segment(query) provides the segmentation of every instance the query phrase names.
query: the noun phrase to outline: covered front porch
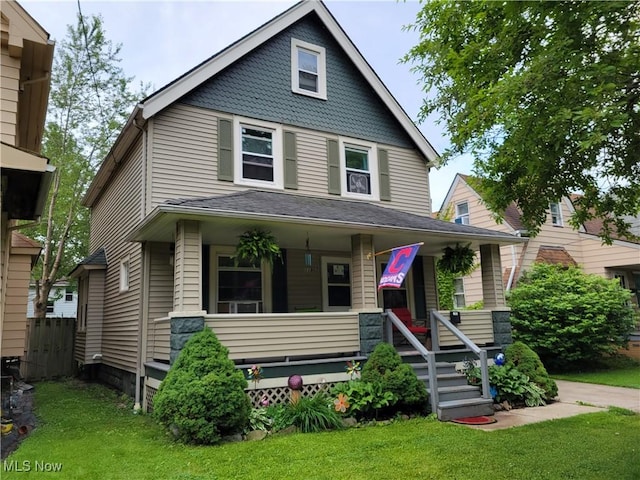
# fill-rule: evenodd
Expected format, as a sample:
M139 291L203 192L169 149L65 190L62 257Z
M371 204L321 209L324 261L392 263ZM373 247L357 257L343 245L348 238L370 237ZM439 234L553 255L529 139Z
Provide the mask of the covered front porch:
M384 309L407 307L415 322L427 324L430 310L439 310L435 265L445 247L468 243L481 255L485 310L462 312L459 328L478 345L492 345L501 341L496 338L494 325L505 313L499 245L520 241L516 237L473 227L444 222L366 203L261 192L245 192L241 210L232 211L228 201L244 194L162 204L133 234L131 240L144 243L143 284L144 364L171 364L192 333L206 327L213 330L237 364L262 363L320 362L342 357L340 368L343 372L346 359L364 357L383 339ZM283 257L270 265L266 261L257 266L235 261L233 256L240 234L255 228L267 231L276 238ZM377 290L377 284L389 255L375 255L381 250L424 241L401 288ZM433 332L438 349L454 349L463 345L455 337L445 332ZM274 203L279 203L279 213L270 212Z

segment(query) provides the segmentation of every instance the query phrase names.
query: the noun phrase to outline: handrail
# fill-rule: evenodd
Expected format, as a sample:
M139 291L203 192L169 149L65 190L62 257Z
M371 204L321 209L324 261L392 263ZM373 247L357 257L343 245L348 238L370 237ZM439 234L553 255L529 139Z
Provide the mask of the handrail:
M392 326L395 326L398 330L427 362L429 375L430 397L432 412L437 412L438 400L437 384L436 363L435 353L427 349L412 333L390 308L385 311L388 321L386 327L386 335L390 344L393 344L393 337Z
M438 349L438 336L437 334L438 322L442 323L445 327L459 339L480 358L480 367L482 379L482 398L488 399L491 398L490 391L488 369L487 350L479 347L462 332L436 310L432 309L430 313L430 317L432 336L432 342Z

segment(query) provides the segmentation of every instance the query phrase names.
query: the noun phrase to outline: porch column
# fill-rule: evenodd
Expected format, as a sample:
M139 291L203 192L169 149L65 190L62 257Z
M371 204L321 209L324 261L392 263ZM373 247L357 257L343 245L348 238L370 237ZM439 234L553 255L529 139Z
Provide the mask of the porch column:
M352 251L351 249L352 271L352 310L374 312L379 311L377 300L377 286L375 268L375 261L373 245L373 239L371 235L358 234L351 237Z
M490 310L506 306L502 276L502 269L499 245L495 244L480 245L481 268L484 309Z
M173 312L196 313L202 314L202 296L201 292L202 262L201 256L202 248L202 242L199 222L195 221L179 220L176 225L174 261L174 283Z

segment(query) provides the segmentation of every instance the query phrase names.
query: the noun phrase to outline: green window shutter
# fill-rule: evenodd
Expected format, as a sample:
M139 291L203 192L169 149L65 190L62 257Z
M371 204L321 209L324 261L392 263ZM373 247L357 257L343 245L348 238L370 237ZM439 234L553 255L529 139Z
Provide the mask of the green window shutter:
M218 121L218 180L229 181L234 181L234 176L233 142L233 123L231 120L219 118Z
M337 140L329 139L327 141L327 151L328 173L328 192L331 194L341 195L341 180L340 164L339 145Z
M293 132L284 131L284 187L288 189L298 189L297 172L297 153L296 134Z
M378 149L378 161L379 175L380 195L380 199L386 201L391 201L391 197L390 178L389 170L388 151L384 149Z

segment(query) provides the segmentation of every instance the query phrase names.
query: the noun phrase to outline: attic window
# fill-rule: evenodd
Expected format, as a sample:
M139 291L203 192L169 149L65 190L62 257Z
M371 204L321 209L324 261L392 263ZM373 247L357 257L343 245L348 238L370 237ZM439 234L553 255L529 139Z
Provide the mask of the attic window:
M550 203L550 207L551 219L553 225L556 226L563 226L561 210L560 205L559 203Z
M292 38L291 41L291 62L292 92L326 100L326 70L325 49L315 45Z
M467 202L463 202L456 205L456 214L454 222L458 224L466 225L470 225L469 207Z

